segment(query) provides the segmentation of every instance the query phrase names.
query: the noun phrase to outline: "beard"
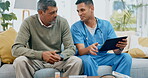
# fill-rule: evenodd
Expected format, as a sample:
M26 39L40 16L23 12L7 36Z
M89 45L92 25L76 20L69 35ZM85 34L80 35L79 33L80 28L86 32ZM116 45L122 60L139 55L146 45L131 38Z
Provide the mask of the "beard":
M51 24L55 24L56 22L56 16L53 21L49 22Z
M54 21L49 22L49 24L54 25L56 22L56 20L52 20Z

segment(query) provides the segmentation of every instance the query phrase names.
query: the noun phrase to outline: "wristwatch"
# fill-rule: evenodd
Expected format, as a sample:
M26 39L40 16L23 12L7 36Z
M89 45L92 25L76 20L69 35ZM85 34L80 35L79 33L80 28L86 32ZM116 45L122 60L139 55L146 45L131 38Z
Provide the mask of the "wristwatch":
M63 54L59 54L61 58L60 62L61 61L65 60L64 59L64 55Z
M123 51L124 47L123 49L119 48L117 48L121 51Z

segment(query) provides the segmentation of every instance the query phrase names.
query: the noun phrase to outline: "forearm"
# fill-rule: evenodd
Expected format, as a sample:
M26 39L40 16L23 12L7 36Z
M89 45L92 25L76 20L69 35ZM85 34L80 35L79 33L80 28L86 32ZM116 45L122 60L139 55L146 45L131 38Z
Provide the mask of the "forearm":
M62 27L62 42L64 46L64 52L63 50L61 54L64 55L64 59L62 60L65 60L69 58L70 56L74 56L76 51L76 49L74 45L70 31L70 29L67 21L66 21L61 24L63 24Z
M64 60L68 59L69 57L74 55L76 51L76 49L73 43L72 38L69 32L69 35L64 36L63 40L64 50L64 52L63 50L61 54L64 55Z
M87 48L79 49L78 52L79 50L79 55L85 55L89 54L89 50L88 47Z
M74 55L76 51L75 47L71 45L72 46L70 46L63 51L62 52L61 54L64 56L63 60L67 60L69 57L74 56Z
M40 59L41 61L42 57L42 51L36 51L32 49L26 48L27 44L29 41L31 35L30 30L29 24L30 25L27 21L29 20L25 20L22 24L19 31L17 35L17 37L13 46L12 47L12 55L16 57L23 56L25 56L32 59Z
M18 33L17 37L13 46L12 47L12 55L16 57L20 56L24 56L28 57L32 59L42 59L42 54L41 56L42 52L40 51L36 51L32 49L26 48L28 42L30 38L30 34L28 25L26 25L28 24L24 22L24 24L22 24L22 25L19 32Z
M14 44L12 47L12 55L16 57L23 56L25 56L32 59L37 59L42 60L42 51L36 51L32 49L29 49L19 44Z

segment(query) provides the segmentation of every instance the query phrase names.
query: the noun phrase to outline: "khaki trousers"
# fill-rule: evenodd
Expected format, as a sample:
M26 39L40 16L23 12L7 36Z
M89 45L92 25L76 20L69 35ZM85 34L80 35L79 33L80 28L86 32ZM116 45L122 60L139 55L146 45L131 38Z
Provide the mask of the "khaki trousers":
M33 76L35 72L35 71L45 68L54 68L60 71L61 71L65 72L63 73L63 77L68 77L70 75L78 75L82 73L82 60L79 58L75 56L71 56L68 60L64 61L60 61L53 64L47 63L43 61L35 60L31 60L24 56L19 56L21 57L17 57L14 62L13 65L15 69L16 74L16 78L33 78Z

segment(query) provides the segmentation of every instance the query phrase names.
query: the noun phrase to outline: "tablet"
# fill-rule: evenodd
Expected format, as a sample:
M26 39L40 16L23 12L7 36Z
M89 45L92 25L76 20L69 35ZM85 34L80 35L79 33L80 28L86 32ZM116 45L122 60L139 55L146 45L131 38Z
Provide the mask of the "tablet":
M122 39L126 39L128 37L126 36L122 37L121 37L109 39L105 41L105 42L99 50L100 51L106 51L116 49L119 47L116 47L116 44L120 41L122 41Z

